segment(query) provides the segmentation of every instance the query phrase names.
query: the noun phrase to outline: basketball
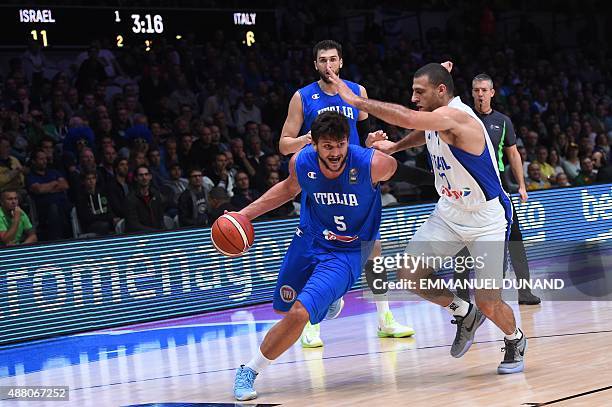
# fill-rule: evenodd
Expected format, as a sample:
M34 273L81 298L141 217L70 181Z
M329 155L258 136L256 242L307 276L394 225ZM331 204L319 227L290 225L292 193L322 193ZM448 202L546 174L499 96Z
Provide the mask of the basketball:
M214 246L220 253L230 257L237 257L247 252L253 243L254 239L254 230L250 221L244 216L236 212L228 212L217 219L214 223L211 229L211 239Z

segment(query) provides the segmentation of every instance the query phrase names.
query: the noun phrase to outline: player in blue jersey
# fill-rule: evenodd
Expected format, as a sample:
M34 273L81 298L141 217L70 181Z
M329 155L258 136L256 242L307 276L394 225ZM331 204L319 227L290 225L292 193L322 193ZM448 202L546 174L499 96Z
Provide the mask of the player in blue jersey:
M369 133L368 117L366 113L343 101L341 97L331 90L331 84L326 73L328 67L338 75L343 64L341 45L334 40L325 40L316 44L313 49L314 65L321 79L296 91L289 104L288 116L283 127L279 144L279 151L283 154L291 154L298 151L311 142L310 129L313 122L320 113L327 111L335 111L345 116L349 124L349 143L369 147L376 140L382 139L386 135L381 131ZM396 322L383 293L376 293L375 297L379 324L377 333L379 337L405 337L413 335L414 331L411 327L402 325ZM324 346L320 336L320 325L307 324L300 339L302 346L306 348L311 348ZM344 81L354 93L367 98L367 93L364 87L353 82ZM373 277L373 261L368 261L365 266L367 278ZM372 257L380 254L380 245L376 244ZM334 306L339 312L342 306L342 299Z
M399 105L367 99L354 94L334 72L328 69L329 76L338 92L345 101L389 123L417 130L396 143L385 140L376 142L376 147L389 153L418 145L427 145L435 175L435 185L440 197L435 210L415 234L405 250L415 267L400 269L397 276L413 282L416 294L447 309L454 316L457 332L451 350L451 356L460 357L471 347L476 329L489 317L505 334L504 358L497 370L499 374L517 373L524 370L524 356L527 345L526 337L517 326L512 309L501 298L501 281L505 267L506 244L512 219L512 209L509 197L502 188L493 147L484 124L470 108L454 95L454 85L449 71L438 64L430 63L415 71L412 100L420 111L415 111ZM476 305L462 300L441 284L434 273L441 263L434 260L454 255L461 250L466 245L475 261L480 260L475 270L477 281L481 288L475 290Z
M397 163L392 157L373 149L366 149L348 142L349 126L346 118L335 112L324 112L315 119L311 127L312 144L294 155L289 162L289 177L273 187L261 197L239 212L249 219L253 219L291 200L301 191L305 199L300 218L301 222L283 260L274 295L274 310L285 315L266 335L257 353L252 360L237 370L234 386L234 395L237 400L249 400L258 396L252 386L256 375L297 341L306 323L317 324L326 318L335 318L338 313L329 307L336 302L359 280L363 266L377 237L381 218L381 203L379 182L388 180L396 171Z

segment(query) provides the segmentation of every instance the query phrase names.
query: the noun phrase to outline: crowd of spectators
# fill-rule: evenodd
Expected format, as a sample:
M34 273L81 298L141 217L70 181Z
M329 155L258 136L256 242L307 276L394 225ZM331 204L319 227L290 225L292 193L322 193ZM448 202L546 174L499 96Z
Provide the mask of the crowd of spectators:
M115 49L105 40L93 42L86 51L74 54L68 69L58 70L50 63L50 53L33 41L19 57L10 58L1 66L0 121L0 190L17 192L19 203L35 225L39 240L53 240L73 237L75 217L83 234L103 235L117 231L142 232L174 227L210 225L224 210L240 210L287 176L287 158L278 153L278 140L287 112L288 100L297 89L319 78L313 66L310 40L288 44L263 35L253 48L242 47L219 32L208 43L194 44L188 36L173 43L161 41L149 53L135 46ZM426 47L407 37L390 43L382 36L360 43L345 42L342 76L364 85L370 97L410 106L412 74L424 62L454 60L455 93L471 104L471 78L484 71L492 77L497 91L493 107L512 118L529 190L612 182L610 147L612 136L610 53L586 52L576 49L551 50L527 40L501 46L489 37L476 44L430 39ZM430 194L406 182L383 185L384 204L417 202ZM396 155L405 164L427 167L427 153L421 146ZM372 129L383 128L392 141L402 137L407 131L372 119ZM286 217L299 212L299 199L270 213L266 217ZM515 190L517 182L510 177L506 182Z

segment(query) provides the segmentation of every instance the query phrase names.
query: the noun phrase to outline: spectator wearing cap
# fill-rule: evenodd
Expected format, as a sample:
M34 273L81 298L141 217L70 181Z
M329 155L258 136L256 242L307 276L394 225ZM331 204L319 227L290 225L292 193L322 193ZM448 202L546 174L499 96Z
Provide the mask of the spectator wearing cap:
M218 187L214 187L209 193L208 197L209 201L208 212L208 216L210 224L213 224L217 218L224 214L225 210L229 212L238 210L230 202L230 198L227 192L224 188Z
M562 158L561 165L569 179L572 180L579 174L580 170L580 160L578 156L579 152L578 144L571 142L568 147L566 158Z
M135 175L136 179L134 189L127 195L126 232L150 232L164 229L164 217L165 203L162 197L158 191L151 187L151 173L146 165L139 165L135 171Z
M181 227L186 226L203 226L208 224L206 192L204 188L202 171L198 169L193 169L189 171L189 184L187 189L181 193L178 199L178 210L179 224Z
M87 233L94 233L98 235L106 235L113 232L115 224L120 220L113 213L111 208L107 191L103 188L97 185L97 172L89 170L81 173L82 187L79 191L76 203L77 214L82 230Z

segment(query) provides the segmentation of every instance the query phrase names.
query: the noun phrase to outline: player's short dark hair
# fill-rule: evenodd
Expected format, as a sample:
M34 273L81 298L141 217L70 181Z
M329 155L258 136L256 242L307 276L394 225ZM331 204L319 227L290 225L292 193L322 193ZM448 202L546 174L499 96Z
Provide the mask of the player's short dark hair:
M339 52L338 53L339 58L342 58L342 48L341 44L333 40L323 40L319 42L313 47L313 57L315 61L317 60L318 52L322 50L326 50L335 49Z
M473 78L472 83L477 82L484 81L488 81L490 84L492 89L494 86L493 80L488 74L484 73L480 73Z
M328 137L335 141L341 141L348 138L349 132L349 127L347 118L339 113L331 111L320 113L314 121L311 127L311 136L314 143L317 144L322 135Z
M414 73L414 78L416 78L427 75L429 83L435 86L438 86L443 83L446 87L449 95L454 95L454 85L452 77L450 73L441 64L435 63L429 63L420 68Z

